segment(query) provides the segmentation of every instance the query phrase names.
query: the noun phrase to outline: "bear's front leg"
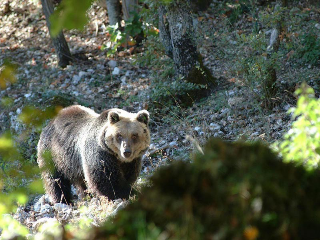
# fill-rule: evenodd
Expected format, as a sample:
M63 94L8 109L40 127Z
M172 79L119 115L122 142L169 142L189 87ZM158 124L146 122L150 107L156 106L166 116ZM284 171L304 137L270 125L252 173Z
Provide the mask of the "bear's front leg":
M89 191L90 191L99 195L105 196L112 200L120 198L128 199L132 188L130 184L126 180L122 172L121 172L117 161L112 160L112 165L108 160L108 164L104 161L97 162L88 164L84 164L83 168L84 170L85 179L87 183Z

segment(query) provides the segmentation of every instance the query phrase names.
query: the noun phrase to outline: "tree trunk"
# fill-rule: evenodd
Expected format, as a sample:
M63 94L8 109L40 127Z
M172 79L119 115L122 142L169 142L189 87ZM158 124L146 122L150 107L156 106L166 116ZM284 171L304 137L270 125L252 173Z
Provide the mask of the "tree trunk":
M138 12L137 5L138 7L138 0L122 0L122 8L123 16L124 20L128 20L132 15L130 14L133 12Z
M55 50L57 54L58 60L58 65L63 68L67 66L72 59L72 57L67 43L65 39L62 31L56 36L58 37L51 37ZM50 36L51 36L51 28L50 17L53 12L54 12L54 8L53 1L51 0L41 0L43 12L46 18L47 26L49 30Z
M267 107L272 107L271 100L275 95L276 93L276 88L277 76L275 67L273 67L277 64L275 63L276 59L271 58L271 55L278 52L280 44L280 35L282 31L283 17L283 11L281 11L280 14L280 20L276 21L270 38L269 45L267 48L268 53L267 54L267 62L266 77L262 85L262 89L263 89ZM283 0L281 1L277 1L277 5L275 7L274 11L277 12L282 5L284 1Z
M116 25L118 22L118 26L120 29L121 25L121 10L120 1L118 0L106 0L107 12L108 12L109 24L112 25Z
M198 53L196 45L194 29L193 28L193 22L190 5L187 2L183 3L173 3L168 6L161 6L158 11L159 15L159 23L160 37L163 43L167 55L172 58L175 64L176 72L186 80L186 81L198 84L207 84L214 83L214 79L208 69L203 65L202 56Z

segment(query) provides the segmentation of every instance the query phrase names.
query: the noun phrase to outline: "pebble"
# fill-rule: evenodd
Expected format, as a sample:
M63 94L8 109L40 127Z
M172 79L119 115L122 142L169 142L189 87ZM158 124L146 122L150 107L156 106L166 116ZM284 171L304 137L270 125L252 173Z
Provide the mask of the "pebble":
M156 145L152 143L151 143L149 147L149 150L156 149Z
M212 130L215 130L216 131L221 129L221 126L218 124L214 123L210 123L209 127L211 131Z
M197 126L193 129L197 132L200 132L201 130L201 128Z
M80 76L76 75L74 75L72 79L73 84L78 84L81 78Z
M172 148L177 148L178 146L177 142L175 141L173 141L169 143L169 146Z
M69 210L72 208L70 206L62 203L57 203L53 205L55 206L54 207L55 211L60 211Z
M41 213L50 213L52 211L52 207L48 204L43 204L45 205L41 205L40 212Z
M33 205L33 207L35 212L40 212L41 211L41 207L43 202L42 197Z
M26 93L28 94L24 94L25 98L29 98L32 94L30 93Z
M117 67L117 61L113 60L110 60L108 63L109 67L113 69L116 67Z
M121 80L121 84L124 85L126 85L126 80L127 82L126 76L122 76L120 80Z
M88 72L80 71L78 75L79 75L80 79L88 74L86 73Z
M132 76L132 71L128 70L127 70L125 74L126 77L130 77L131 74Z
M104 65L98 64L95 66L99 69L104 69L106 67L102 66Z
M115 67L112 73L112 75L119 75L120 73L120 69L117 67Z
M221 115L227 115L230 111L230 109L228 108L223 108L221 111Z

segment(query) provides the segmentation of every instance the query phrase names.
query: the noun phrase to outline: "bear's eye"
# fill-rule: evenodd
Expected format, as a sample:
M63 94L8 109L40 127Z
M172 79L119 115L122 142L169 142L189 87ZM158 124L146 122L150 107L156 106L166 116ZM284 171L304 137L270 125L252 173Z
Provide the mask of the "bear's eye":
M122 135L121 134L117 134L116 137L117 141L121 141L122 139Z
M131 140L137 140L138 138L138 134L133 134L131 138L133 139Z

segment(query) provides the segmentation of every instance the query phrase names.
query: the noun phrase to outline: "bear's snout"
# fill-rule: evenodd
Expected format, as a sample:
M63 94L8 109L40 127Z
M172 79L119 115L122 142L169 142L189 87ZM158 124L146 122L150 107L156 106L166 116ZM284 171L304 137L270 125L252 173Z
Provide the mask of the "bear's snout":
M132 154L132 151L130 146L131 146L130 142L126 140L123 140L121 144L121 155L125 158L130 158Z
M125 149L124 154L125 157L128 158L131 156L131 150L129 149Z

